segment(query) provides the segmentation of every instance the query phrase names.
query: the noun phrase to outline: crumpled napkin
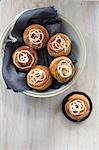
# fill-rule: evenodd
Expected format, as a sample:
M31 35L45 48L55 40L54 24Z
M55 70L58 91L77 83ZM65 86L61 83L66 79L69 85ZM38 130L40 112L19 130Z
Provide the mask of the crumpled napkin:
M24 72L22 72L16 69L12 62L12 55L15 50L19 47L25 44L23 40L23 33L26 28L27 27L32 24L40 24L44 26L48 31L50 37L56 33L59 32L61 32L61 28L62 22L60 18L59 19L58 14L54 7L42 7L44 8L39 8L27 10L27 11L22 13L15 23L10 35L9 36L6 43L4 53L4 55L2 67L2 72L4 80L8 89L12 89L17 92L20 92L26 90L31 90L26 83L26 73ZM47 66L48 67L53 59L48 53L46 47L42 49L37 51L39 59L38 62L38 64ZM54 79L53 78L53 83L50 88L55 89L59 88L62 84L61 84Z

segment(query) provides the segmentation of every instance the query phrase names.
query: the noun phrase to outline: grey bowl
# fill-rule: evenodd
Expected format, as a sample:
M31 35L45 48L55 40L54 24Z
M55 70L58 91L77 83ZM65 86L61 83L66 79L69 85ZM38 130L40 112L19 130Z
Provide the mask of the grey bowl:
M78 60L76 67L76 71L74 76L70 82L68 82L68 84L62 86L58 89L51 89L45 92L39 92L34 90L30 91L26 90L27 91L21 92L29 96L36 97L45 98L54 96L62 93L71 87L76 82L78 78L81 74L81 72L82 72L85 65L86 55L86 48L84 40L79 30L73 23L63 16L61 15L59 15L63 22L63 26L62 28L65 33L72 39L73 44L72 48L72 52L74 53L77 58L77 62ZM0 43L0 64L2 65L3 54L5 43L5 42L7 38L10 33L15 21L23 12L21 12L21 13L17 15L12 23L7 26L9 27L7 27L2 35ZM26 9L25 11L27 11ZM2 80L2 77L1 78Z

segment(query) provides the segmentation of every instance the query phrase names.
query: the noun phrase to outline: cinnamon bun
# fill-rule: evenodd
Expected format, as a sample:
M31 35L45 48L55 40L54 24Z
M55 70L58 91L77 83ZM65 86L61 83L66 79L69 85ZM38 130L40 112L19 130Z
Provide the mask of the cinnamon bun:
M81 92L75 92L71 93L68 95L67 96L63 101L62 107L64 115L69 119L73 121L82 121L86 119L89 115L91 112L92 108L92 104L90 98L85 94Z
M46 29L42 26L38 24L35 24L31 25L25 29L24 34L23 32L23 37L25 44L35 49L39 49L43 48L46 44L49 38L49 35Z
M27 71L31 69L31 67L36 65L38 60L38 57L36 51L31 48L27 46L22 46L20 47L14 51L13 55L12 56L14 65L20 70L23 71Z
M68 57L62 56L60 57L58 57L53 60L50 65L50 71L52 75L58 82L63 83L67 82L68 81L73 77L75 70L72 62Z
M71 51L71 42L70 38L66 35L61 33L58 33L56 34L50 38L50 39L47 45L48 53L53 57L64 56L68 56Z
M27 83L30 87L39 91L45 90L46 89L51 85L52 81L52 79L48 68L44 66L38 65L36 66L35 66L31 69L27 75Z

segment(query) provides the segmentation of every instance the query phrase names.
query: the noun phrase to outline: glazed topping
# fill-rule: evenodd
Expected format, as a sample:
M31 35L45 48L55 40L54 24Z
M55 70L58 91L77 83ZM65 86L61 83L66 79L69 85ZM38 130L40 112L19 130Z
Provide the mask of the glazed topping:
M14 54L14 59L13 60L17 67L18 65L16 62L17 59L18 63L22 65L23 63L23 65L29 62L30 59L28 58L31 58L31 61L29 65L28 66L24 66L22 67L21 65L21 68L25 69L26 68L31 67L34 62L34 58L30 52L26 50L22 50L20 51L16 51Z
M28 36L31 46L33 45L37 45L42 46L43 42L44 36L43 32L39 29L31 29L29 32Z
M21 52L17 52L17 59L19 63L26 63L30 60L29 59L26 53Z
M71 64L72 63L70 59L67 58L62 60L58 63L57 68L57 69L61 77L66 78L72 75L72 71Z
M60 52L62 50L67 48L67 44L63 38L59 35L57 35L53 42L51 44L53 48L54 51L56 52Z
M28 73L29 81L30 84L34 84L38 82L44 81L46 77L46 75L44 71L40 69L36 69L32 70Z
M79 114L83 112L86 111L86 107L83 101L78 99L79 100L76 100L72 101L69 105L69 112L73 115L81 115Z

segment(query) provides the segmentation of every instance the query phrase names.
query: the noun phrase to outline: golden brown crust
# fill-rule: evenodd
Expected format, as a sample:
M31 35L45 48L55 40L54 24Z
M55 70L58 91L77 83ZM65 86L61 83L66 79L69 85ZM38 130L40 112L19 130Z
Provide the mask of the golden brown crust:
M46 89L50 86L52 82L52 78L48 68L44 66L38 65L36 66L34 66L27 75L27 83L30 87L39 91L45 90ZM39 70L37 69L44 71L42 72L45 73L45 78L44 78L44 73L43 76L43 77L40 78L42 78L45 80L39 81L39 80L36 82L35 83L36 80L33 80L33 82L30 81L32 81L30 75L31 75L30 72L35 70Z
M73 76L75 71L73 63L71 62L70 66L72 71L72 74L70 76L66 77L62 77L58 71L57 68L57 64L58 66L59 62L65 59L69 59L71 61L68 57L62 56L60 57L58 57L53 60L50 65L50 71L52 75L58 82L63 83L64 83L70 80Z
M51 40L49 40L47 45L48 53L53 57L64 56L68 56L71 51L71 41L67 35L60 33L58 33L56 34L49 39ZM55 43L55 39L60 36L62 38L67 46L65 48L63 47L60 51L60 49L57 51L55 51L55 46L52 45L53 40ZM59 42L57 39L58 45L59 46L60 46Z
M49 35L47 30L45 30L47 29L42 26L38 24L33 24L31 25L25 29L24 34L23 32L23 37L25 44L35 49L39 49L44 47L46 44L49 38ZM31 46L31 43L28 37L30 31L32 31L32 29L36 30L34 29L38 30L42 31L41 32L44 36L45 37L40 37L42 40L42 44L34 44L33 42ZM35 34L32 34L32 36L35 36ZM41 36L41 35L40 34L40 36Z
M88 116L89 113L90 113L90 103L89 103L89 100L84 95L81 95L81 94L75 94L69 97L65 105L65 111L67 115L68 115L71 119L76 120L78 121L86 117L86 116ZM78 104L79 104L79 100L80 100L80 103L81 105L83 104L83 109L82 110L81 109L78 109L78 107L80 107L80 106L76 106L77 104L75 104L75 106L72 107L75 107L76 106L77 107L77 110L73 112L73 113L70 111L70 106L71 106L71 104L73 104L74 101L77 102L78 101ZM82 103L81 103L82 102Z
M12 56L14 65L21 71L27 71L31 69L31 67L35 66L37 64L38 58L36 51L31 48L27 46L22 46L18 48L14 51L14 52ZM25 54L27 58L28 56L28 61L23 63L22 64L22 60L21 61L21 63L18 59L19 56L19 59L21 55L21 59L23 59L24 59L24 55Z

